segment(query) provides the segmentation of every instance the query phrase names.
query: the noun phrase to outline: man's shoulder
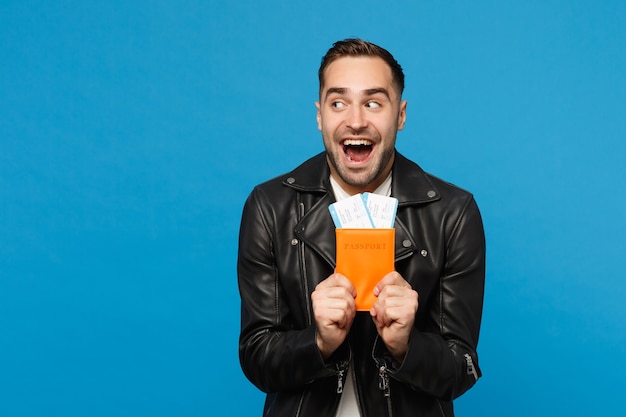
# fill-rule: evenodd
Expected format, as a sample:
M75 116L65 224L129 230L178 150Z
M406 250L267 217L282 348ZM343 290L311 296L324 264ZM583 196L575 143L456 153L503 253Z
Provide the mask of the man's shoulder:
M425 173L433 184L442 192L446 192L448 194L452 194L462 196L471 196L472 194L470 191L452 182L446 180L427 172Z
M461 198L462 199L472 198L471 192L422 169L420 165L398 153L396 161L397 168L394 175L398 182L396 191L407 200L430 201L445 200Z
M257 185L254 189L266 191L288 189L313 190L325 191L328 174L328 169L324 151L310 158L303 162L294 169L262 182Z

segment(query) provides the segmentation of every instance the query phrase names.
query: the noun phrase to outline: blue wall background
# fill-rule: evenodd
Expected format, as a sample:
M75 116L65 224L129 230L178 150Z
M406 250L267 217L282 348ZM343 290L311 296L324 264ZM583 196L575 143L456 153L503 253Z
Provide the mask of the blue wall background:
M459 416L624 415L623 391L626 386L626 286L624 274L626 192L626 2L604 0L383 2L368 0L338 2L248 1L3 1L0 7L0 397L1 416L214 416L216 403L225 403L233 416L260 415L263 395L243 378L237 359L239 308L235 269L238 226L242 204L253 185L288 170L323 147L315 122L316 74L320 59L334 40L357 35L391 49L406 70L409 123L398 139L398 149L429 171L474 192L483 213L489 246L486 300L480 346L483 379L456 403Z

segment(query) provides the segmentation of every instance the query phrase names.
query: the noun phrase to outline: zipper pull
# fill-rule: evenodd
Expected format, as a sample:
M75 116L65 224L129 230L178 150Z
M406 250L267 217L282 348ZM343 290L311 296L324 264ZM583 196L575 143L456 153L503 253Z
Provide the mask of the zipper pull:
M340 394L343 392L344 382L345 369L339 369L337 374L338 378L337 393Z
M469 375L473 375L476 381L477 379L478 381L478 376L477 372L473 363L472 357L467 353L463 355L466 360L467 368L467 374Z
M389 378L386 371L386 367L387 366L383 365L379 367L379 382L378 386L381 391L384 391L384 396L386 397L390 397Z

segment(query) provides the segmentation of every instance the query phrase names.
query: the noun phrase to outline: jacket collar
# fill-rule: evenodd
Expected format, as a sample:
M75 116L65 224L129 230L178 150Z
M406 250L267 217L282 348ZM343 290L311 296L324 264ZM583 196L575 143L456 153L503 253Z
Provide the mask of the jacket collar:
M396 151L395 159L392 171L392 196L399 200L399 206L404 206L435 201L439 199L439 193L435 186L428 176L419 166ZM283 181L284 185L304 193L330 193L334 203L329 178L330 174L325 151L306 161L284 177Z
M328 206L336 201L329 180L329 170L325 151L306 161L283 178L283 185L305 194L318 195L311 207L304 207L305 213L298 223L294 231L297 237L314 249L332 265L335 266L335 228L328 210ZM395 256L396 260L403 258L416 249L415 239L402 220L402 207L429 203L440 199L440 194L426 173L416 164L406 158L396 151L394 165L392 169L392 196L398 199L399 203L395 226L396 231L395 242Z
M284 185L302 192L317 193L325 193L331 191L329 178L330 174L325 151L306 161L291 172L287 174L283 180Z
M440 196L439 192L427 174L415 163L406 158L396 151L394 163L392 170L392 196L398 199L399 203L399 207L427 203L439 200Z

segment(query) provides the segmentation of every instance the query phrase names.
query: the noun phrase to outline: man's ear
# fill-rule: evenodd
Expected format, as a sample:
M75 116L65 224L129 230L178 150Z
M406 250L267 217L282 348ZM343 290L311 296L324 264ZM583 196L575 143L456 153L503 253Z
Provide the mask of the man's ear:
M400 105L398 117L398 126L397 130L399 131L403 129L405 125L406 119L406 115L407 101L405 100L400 103Z
M315 105L317 109L316 117L318 128L318 130L322 131L321 122L321 106L319 102L315 102Z

